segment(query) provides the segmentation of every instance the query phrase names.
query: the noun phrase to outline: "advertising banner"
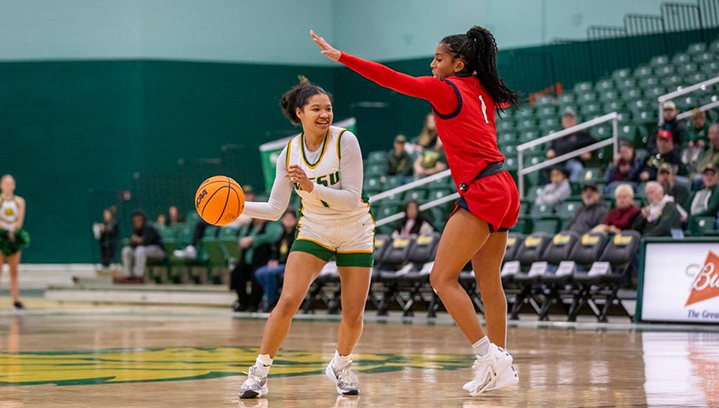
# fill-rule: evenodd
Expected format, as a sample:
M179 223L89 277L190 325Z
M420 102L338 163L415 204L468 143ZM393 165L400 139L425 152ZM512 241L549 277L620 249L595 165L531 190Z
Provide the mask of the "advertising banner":
M643 287L641 293L641 321L704 323L719 323L719 242L655 243L647 242L645 253L645 263L643 275Z

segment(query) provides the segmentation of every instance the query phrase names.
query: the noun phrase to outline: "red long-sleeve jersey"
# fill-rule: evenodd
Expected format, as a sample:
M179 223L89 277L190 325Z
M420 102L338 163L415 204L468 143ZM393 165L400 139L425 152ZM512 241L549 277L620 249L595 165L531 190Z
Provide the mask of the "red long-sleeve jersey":
M498 150L495 120L495 103L475 76L455 76L442 80L430 76L414 77L397 72L380 64L362 59L342 52L339 61L356 72L380 85L407 95L428 100L434 110L438 134L443 144L453 179L457 187L462 183L469 183L491 162L504 162L504 157Z

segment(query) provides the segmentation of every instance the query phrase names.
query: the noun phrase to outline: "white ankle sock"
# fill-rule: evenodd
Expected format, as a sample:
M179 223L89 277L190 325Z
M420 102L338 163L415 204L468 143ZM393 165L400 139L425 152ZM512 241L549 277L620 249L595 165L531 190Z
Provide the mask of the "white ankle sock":
M485 336L472 345L473 350L475 355L482 356L484 356L488 354L489 350L490 342L487 336Z
M346 366L351 360L352 355L351 354L347 356L341 356L337 350L336 350L334 356L332 360L332 365L336 368L341 368Z
M273 360L268 354L260 354L257 358L255 364L257 368L256 374L262 377L266 377L272 364Z

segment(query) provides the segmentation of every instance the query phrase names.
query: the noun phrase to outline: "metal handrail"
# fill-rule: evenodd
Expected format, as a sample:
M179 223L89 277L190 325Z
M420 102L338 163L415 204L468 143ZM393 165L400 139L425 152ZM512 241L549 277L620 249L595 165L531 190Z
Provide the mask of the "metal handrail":
M524 182L524 176L528 174L581 155L585 153L593 151L609 145L613 145L613 153L615 158L618 153L618 125L619 115L616 111L580 124L571 127L523 144L517 147L518 155L518 173L520 198L524 198L525 193ZM525 170L523 161L524 151L532 147L565 137L580 131L610 121L612 122L612 137L608 139L542 162L528 167Z
M658 111L659 113L658 118L658 122L660 125L664 123L663 114L663 103L674 98L688 94L698 90L705 90L707 86L719 83L719 75L717 77L703 81L687 87L679 89L675 91L662 95L657 98L658 104Z
M702 106L698 108L703 112L715 108L719 108L719 99L718 101L712 102ZM679 120L685 119L691 116L692 115L692 111L687 111L683 113L678 115L677 118Z
M422 211L433 208L451 201L453 201L459 198L459 193L454 193L447 196L426 203L419 206L419 211ZM376 222L376 226L384 225L401 219L405 216L405 212L402 212L386 217Z
M382 192L370 197L370 202L375 202L389 197L396 194L404 192L423 185L428 184L439 179L445 178L451 175L450 170L448 169L430 176L426 177L392 189Z

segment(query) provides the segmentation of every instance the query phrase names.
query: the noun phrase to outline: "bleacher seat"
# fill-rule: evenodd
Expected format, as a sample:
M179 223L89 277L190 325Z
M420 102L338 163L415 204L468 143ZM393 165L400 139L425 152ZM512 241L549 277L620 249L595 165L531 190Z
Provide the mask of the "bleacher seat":
M568 321L575 321L584 304L588 304L599 322L605 322L610 307L617 299L617 293L623 280L627 279L632 270L633 264L642 236L636 231L623 231L610 239L601 256L588 272L575 274L573 280L577 288L568 317ZM597 300L603 300L603 305L601 310L597 305Z

